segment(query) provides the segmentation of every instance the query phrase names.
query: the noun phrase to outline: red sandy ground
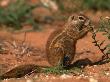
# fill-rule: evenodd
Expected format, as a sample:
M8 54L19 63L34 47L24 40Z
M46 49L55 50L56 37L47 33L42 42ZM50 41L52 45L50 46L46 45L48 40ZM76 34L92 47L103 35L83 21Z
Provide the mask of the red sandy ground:
M110 82L110 63L107 63L102 65L86 66L84 69L84 73L80 75L75 76L71 74L67 75L63 74L64 75L56 75L48 74L50 75L42 74L33 74L29 76L26 76L22 78L18 79L10 79L2 81L3 82ZM33 46L41 50L39 51L41 52L36 53L36 55L32 55L28 56L29 55L25 55L19 60L18 61L15 55L6 54L4 55L0 54L0 64L4 65L3 66L4 71L9 70L18 65L26 64L49 65L46 59L45 49L45 45L48 38L51 32L55 30L56 26L58 26L58 25L47 25L42 31L38 32L31 32L27 33L26 40L26 42L31 44ZM93 62L94 62L98 61L101 57L102 55L97 47L94 46L92 42L94 40L91 38L92 34L90 33L88 33L88 35L82 39L78 41L77 46L76 57L75 61L76 60L84 58L88 58ZM14 37L20 40L23 40L24 36L24 33L20 33L18 34L13 34ZM99 40L103 40L106 39L100 32L98 35L97 33L97 37ZM2 31L1 30L0 35L8 35L8 33L4 31ZM93 19L98 16L96 16L94 18L94 15L90 15ZM61 27L61 24L59 25ZM97 15L99 16L100 14ZM106 43L108 43L107 41Z

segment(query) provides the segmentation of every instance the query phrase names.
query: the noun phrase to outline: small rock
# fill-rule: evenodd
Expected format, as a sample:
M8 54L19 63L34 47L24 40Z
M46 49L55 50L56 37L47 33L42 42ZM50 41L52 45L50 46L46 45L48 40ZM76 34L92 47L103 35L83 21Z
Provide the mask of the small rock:
M89 82L98 82L98 80L93 78L89 78Z
M109 76L110 74L109 72L105 72L105 75Z
M110 19L110 17L108 16L104 17L107 19Z
M28 79L28 80L25 81L27 82L33 82L33 80L32 79Z
M72 78L72 76L64 74L60 76L61 79Z
M33 78L37 79L38 77L38 75L37 75Z

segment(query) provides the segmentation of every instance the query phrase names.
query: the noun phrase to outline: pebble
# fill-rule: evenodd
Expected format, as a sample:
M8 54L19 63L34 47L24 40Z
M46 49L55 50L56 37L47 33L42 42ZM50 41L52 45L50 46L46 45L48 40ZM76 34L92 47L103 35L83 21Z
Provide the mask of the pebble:
M62 79L73 78L71 77L73 76L64 74L59 77Z
M89 78L89 82L98 82L98 80L93 78Z

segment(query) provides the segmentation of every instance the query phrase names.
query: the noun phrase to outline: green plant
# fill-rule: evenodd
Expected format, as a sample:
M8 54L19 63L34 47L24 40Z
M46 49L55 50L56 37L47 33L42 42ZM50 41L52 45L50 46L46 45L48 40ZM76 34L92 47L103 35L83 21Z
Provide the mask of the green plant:
M38 23L36 23L34 18L32 16L32 10L37 7L42 6L37 4L38 5L31 5L27 3L26 4L26 0L16 0L15 2L11 2L6 8L2 7L0 7L0 25L6 25L7 27L11 27L15 29L21 29L23 24L29 24L33 26L33 27L38 29Z
M107 1L103 0L83 0L82 6L87 9L88 7L88 9L99 10L110 10L110 0L105 0Z
M64 1L60 0L55 0L58 5L61 12L62 13L72 13L80 10L81 6L80 6L82 1L76 0L62 0Z
M57 66L55 67L45 68L44 71L44 73L49 74L49 73L52 74L56 74L60 75L63 74L67 74L71 73L76 75L77 74L81 73L82 72L81 68L75 67L74 67L70 69L65 68L61 66Z
M101 16L99 23L99 28L96 30L95 31L93 27L92 30L92 35L93 33L92 37L94 41L93 42L95 46L97 46L103 55L102 57L102 61L105 60L110 61L109 55L110 53L110 43L109 43L104 46L103 47L105 40L101 41L97 40L96 36L98 32L102 32L102 34L106 36L108 39L109 41L110 39L110 19L106 18L102 18Z

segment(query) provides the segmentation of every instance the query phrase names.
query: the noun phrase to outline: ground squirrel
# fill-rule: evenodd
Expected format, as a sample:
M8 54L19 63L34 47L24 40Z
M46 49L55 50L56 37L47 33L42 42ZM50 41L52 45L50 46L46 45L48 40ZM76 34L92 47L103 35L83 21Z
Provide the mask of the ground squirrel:
M67 22L64 27L64 29L60 30L58 30L52 33L49 38L47 42L46 49L47 58L49 63L53 66L60 65L58 64L63 64L65 66L69 66L67 65L71 64L72 60L73 60L75 55L76 47L77 40L83 38L87 33L90 29L90 19L84 15L80 14L78 15L75 16L75 15L70 16Z
M77 15L74 15L70 16L67 22L64 27L64 29L61 29L56 31L52 33L48 39L46 46L46 52L48 61L52 66L56 66L62 64L63 64L63 65L68 67L71 63L74 58L76 49L76 44L78 39L80 39L85 36L90 29L90 27L91 27L89 18L81 14ZM28 64L30 65L23 65L16 67L0 76L1 79L12 78L18 78L23 76L32 71L36 69L37 71L37 69L41 71L43 70L42 67L35 65L31 64L33 65ZM45 69L45 66L44 67Z

